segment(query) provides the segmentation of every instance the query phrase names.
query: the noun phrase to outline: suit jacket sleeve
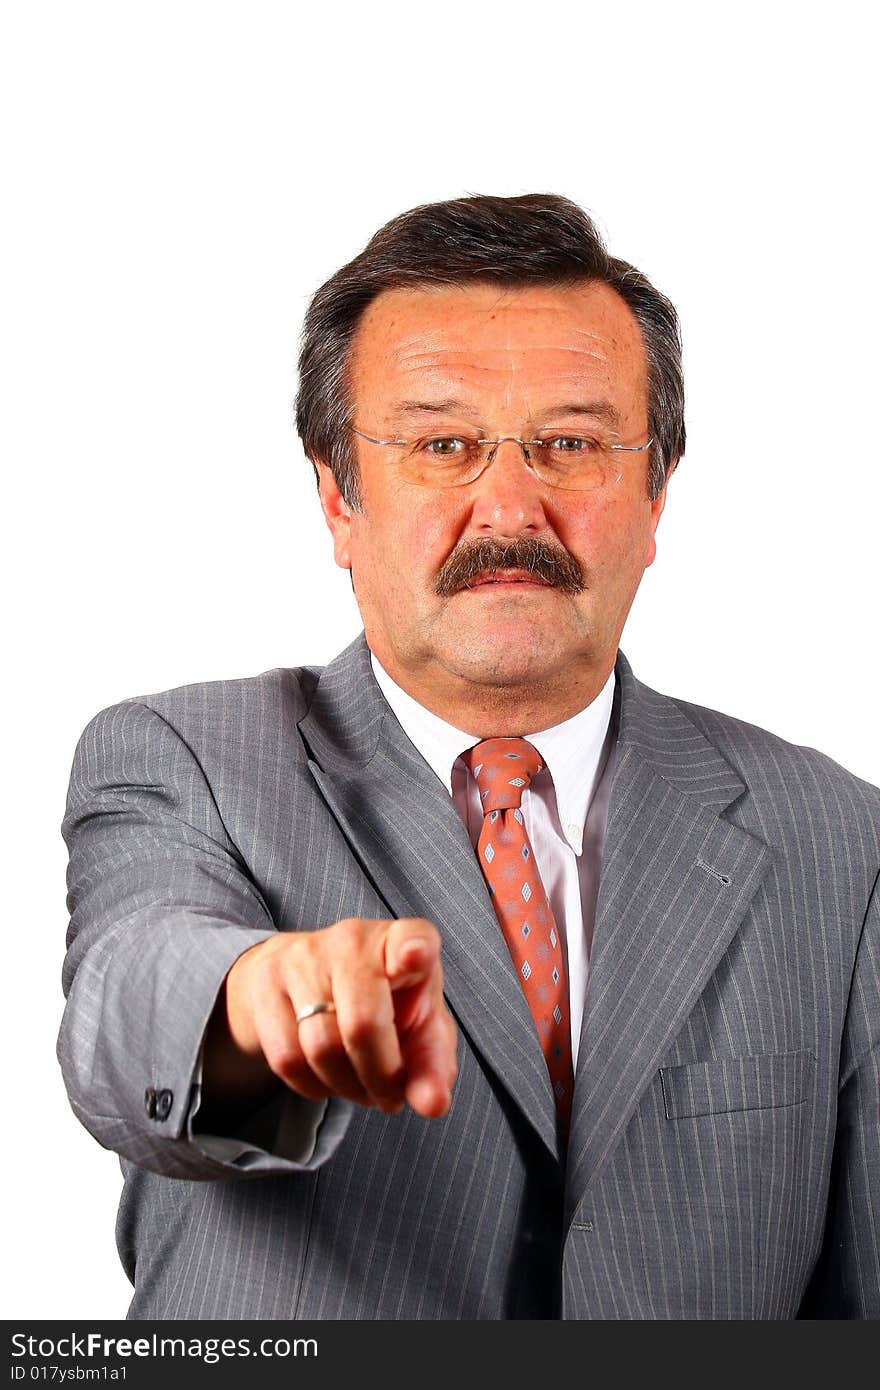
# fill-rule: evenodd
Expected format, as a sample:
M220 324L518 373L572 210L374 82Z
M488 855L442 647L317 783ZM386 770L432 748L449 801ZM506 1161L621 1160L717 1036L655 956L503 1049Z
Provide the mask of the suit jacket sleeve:
M63 980L67 1001L58 1043L59 1058L73 1111L99 1142L142 1166L166 1175L202 1179L252 1176L317 1167L334 1151L347 1127L352 1107L332 1100L306 1152L298 1152L300 1120L311 1103L286 1092L238 1133L207 1140L197 1133L200 1052L207 1024L224 977L239 954L276 931L266 904L224 826L211 789L197 759L178 733L148 705L130 701L101 712L87 725L76 750L62 832L69 849L68 906L71 916Z
M880 880L878 876L867 910L854 968L841 1051L836 1138L828 1201L828 1214L822 1251L801 1316L824 1318L880 1319Z

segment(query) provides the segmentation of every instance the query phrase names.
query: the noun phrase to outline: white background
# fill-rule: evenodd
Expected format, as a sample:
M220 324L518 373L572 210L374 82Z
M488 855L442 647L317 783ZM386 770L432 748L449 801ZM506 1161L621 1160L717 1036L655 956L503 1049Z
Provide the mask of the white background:
M686 343L689 445L660 528L658 561L645 579L623 645L639 676L660 689L728 711L821 750L878 783L876 530L878 525L876 115L867 5L618 3L300 5L292 3L38 3L6 4L0 41L4 201L2 390L5 631L3 849L4 1198L5 1317L122 1317L130 1294L112 1244L119 1169L71 1116L54 1056L65 929L65 851L59 831L74 743L91 714L118 699L180 684L329 659L360 630L347 576L334 567L310 473L290 422L298 335L308 296L388 218L418 203L475 192L561 191L593 212L615 252L641 266L680 308Z

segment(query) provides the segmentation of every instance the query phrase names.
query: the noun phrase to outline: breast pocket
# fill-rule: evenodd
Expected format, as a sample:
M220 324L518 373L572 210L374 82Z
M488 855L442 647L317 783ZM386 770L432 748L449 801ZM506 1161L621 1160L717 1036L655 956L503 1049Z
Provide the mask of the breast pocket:
M812 1080L815 1064L814 1054L806 1049L778 1054L720 1058L703 1063L661 1068L660 1075L666 1118L670 1120L716 1114L797 1106L806 1099Z

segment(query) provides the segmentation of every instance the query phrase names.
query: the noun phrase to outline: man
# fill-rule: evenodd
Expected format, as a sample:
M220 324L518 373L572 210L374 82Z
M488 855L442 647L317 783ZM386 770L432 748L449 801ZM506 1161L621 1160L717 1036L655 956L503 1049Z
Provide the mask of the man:
M608 256L588 218L562 197L467 198L415 209L389 224L314 296L305 327L297 418L339 565L350 572L365 632L326 668L286 669L129 700L97 715L79 741L65 822L72 917L60 1055L74 1110L98 1139L124 1156L118 1242L139 1317L506 1319L875 1317L880 1315L878 1061L880 794L817 753L641 686L617 648L685 441L675 310L638 271Z

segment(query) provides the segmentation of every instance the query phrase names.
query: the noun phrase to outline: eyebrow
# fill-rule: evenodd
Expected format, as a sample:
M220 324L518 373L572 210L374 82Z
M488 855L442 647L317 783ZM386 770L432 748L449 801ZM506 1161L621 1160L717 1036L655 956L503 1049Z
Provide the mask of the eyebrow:
M543 414L552 416L559 415L573 416L583 415L603 420L612 425L618 426L621 422L620 412L609 402L600 400L587 403L579 402L562 403L545 410Z
M409 416L421 414L441 414L456 413L476 419L479 413L464 402L455 398L436 401L403 400L394 404L392 418L395 422ZM543 416L587 416L605 421L614 426L620 425L620 413L610 402L600 400L589 402L570 402L557 404L540 412Z
M454 412L476 418L477 412L463 402L453 397L438 401L405 400L394 404L392 417L395 421L408 415L421 414L438 414Z

